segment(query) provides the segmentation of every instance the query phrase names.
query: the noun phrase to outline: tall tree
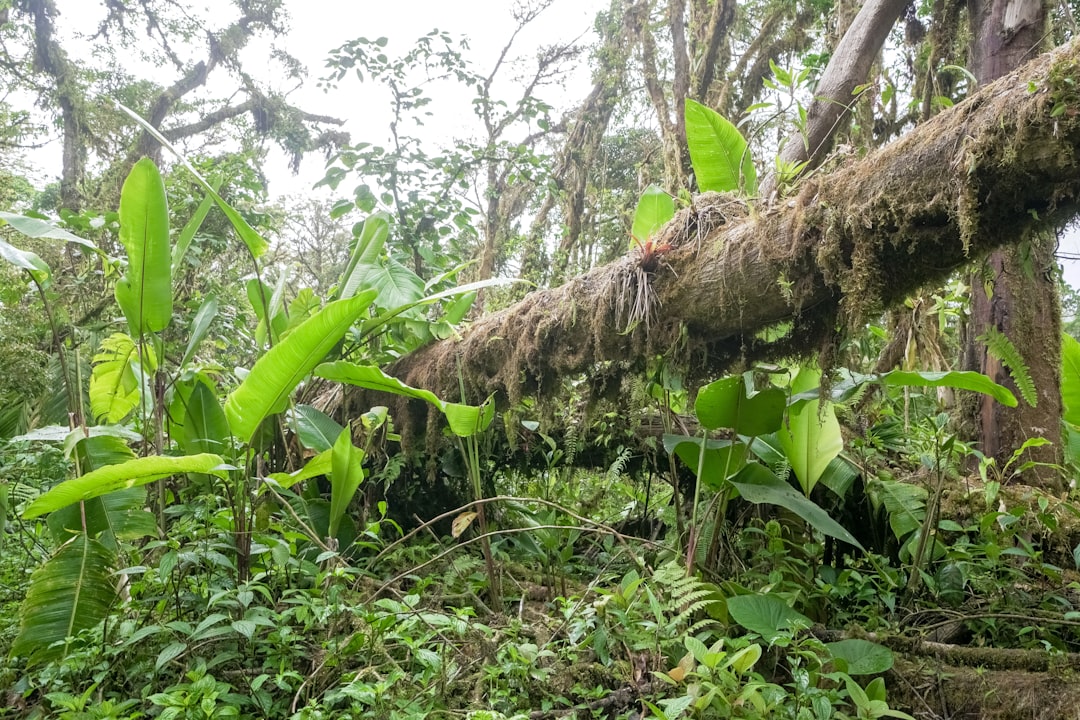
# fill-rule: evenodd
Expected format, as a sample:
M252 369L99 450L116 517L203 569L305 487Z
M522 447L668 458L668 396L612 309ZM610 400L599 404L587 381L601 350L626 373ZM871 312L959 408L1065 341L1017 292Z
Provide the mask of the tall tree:
M1050 463L1060 462L1061 418L1060 368L1061 364L1060 316L1055 261L1056 235L1040 227L1008 240L1014 244L991 254L982 269L972 275L971 316L966 340L964 364L987 375L999 383L1017 388L1010 374L1028 375L1037 395L1011 409L976 398L974 418L980 450L1003 465L1015 449L1032 437L1044 437L1054 444L1033 449L1031 458ZM1047 18L1043 0L968 0L967 9L971 33L969 69L982 86L1021 66L1047 43ZM1002 343L1002 336L1020 354L1019 367L1005 367L1000 352L993 352L993 345ZM1055 473L1044 473L1046 483L1060 482Z
M290 104L283 94L259 83L244 67L239 56L254 36L277 36L284 32L282 0L236 1L228 6L233 16L216 30L203 29L211 22L168 0L110 0L99 5L104 17L92 34L61 23L61 11L55 0L14 0L8 19L0 28L0 68L14 85L37 96L40 108L55 109L54 123L62 128L62 167L59 206L76 211L89 204L107 207L115 204L120 182L141 155L159 156L160 148L148 133L134 131L125 116L111 104L115 98L133 107L173 142L196 137L235 119L250 115L252 128L260 137L272 139L292 155L295 165L303 153L319 148L332 148L346 138L334 128L341 120L312 114ZM131 77L122 62L136 56L158 67L158 79ZM214 97L206 92L208 79L213 75L230 75L234 90L230 97ZM279 52L274 54L284 76L300 79L304 70L294 58ZM96 188L88 182L88 161L93 155L106 168ZM87 38L98 48L93 58L78 43ZM148 43L136 31L136 27L145 27ZM228 16L220 7L213 18ZM172 81L159 82L171 72Z

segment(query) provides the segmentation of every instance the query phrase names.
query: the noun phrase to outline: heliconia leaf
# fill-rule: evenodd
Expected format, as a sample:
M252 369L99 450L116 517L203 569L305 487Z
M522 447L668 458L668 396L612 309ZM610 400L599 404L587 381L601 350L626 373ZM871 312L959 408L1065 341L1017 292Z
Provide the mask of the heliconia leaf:
M196 455L175 457L167 456L152 456L132 459L119 464L105 466L78 477L60 483L33 501L23 512L24 519L30 519L77 502L100 496L120 489L141 486L162 478L181 473L202 473L225 474L218 467L224 463L219 455L205 453Z
M97 253L101 253L100 249L91 241L75 235L47 221L8 212L0 211L0 220L7 224L20 233L28 237L38 239L52 239L75 243Z
M103 340L98 352L94 357L88 392L92 414L96 420L114 424L124 419L139 405L145 385L143 368L138 356L138 348L130 337L122 333L116 333ZM152 372L156 363L152 350L148 344L145 348L149 364L148 371Z
M825 408L821 407L822 400L805 400L789 408L787 424L778 431L777 437L785 453L792 470L799 482L804 494L808 496L832 461L843 450L843 439L840 426L831 402L826 401ZM820 386L821 371L810 367L802 367L792 382L792 392L797 394Z
M229 425L210 379L198 374L194 379L178 381L174 387L174 393L169 414L173 421L172 430L173 439L186 454L221 453L227 449L230 438Z
M311 458L304 467L292 473L274 473L267 476L269 480L273 481L282 488L288 488L295 484L318 476L329 475L332 471L332 450L328 449Z
M491 397L480 406L473 406L443 401L430 391L412 387L386 374L377 366L363 366L344 361L322 364L315 369L315 374L325 379L426 401L442 411L447 418L451 430L457 437L466 437L485 430L494 418L494 405Z
M341 339L353 323L368 309L376 294L374 290L369 290L354 297L330 303L295 329L260 358L240 385L228 397L225 404L225 412L234 435L245 443L249 443L260 423L269 415L283 410L289 395Z
M304 447L320 452L330 449L339 437L344 428L330 417L313 407L301 404L296 406L291 419L300 442Z
M841 525L831 518L825 510L798 492L786 482L778 478L768 469L756 462L748 463L735 477L729 480L744 499L755 504L765 503L780 506L794 513L822 533L836 538L865 551L857 539Z
M735 126L713 110L687 97L685 101L685 120L688 149L698 186L701 191L741 191L751 196L757 192L757 179L756 170L746 140Z
M261 237L239 213L227 203L178 150L154 127L132 110L123 105L118 103L118 107L136 121L143 129L177 157L185 168L189 171L200 186L207 192L230 221L233 227L244 242L253 258L257 259L263 255L269 246L265 239Z
M210 297L201 305L192 322L191 330L189 334L188 341L180 366L184 367L192 360L197 349L208 333L210 326L218 312L218 300L214 297Z
M675 211L674 200L671 195L656 185L650 185L643 192L636 207L632 227L632 236L630 242L631 249L638 243L645 243L662 227L673 218Z
M899 386L948 387L972 391L990 395L1001 404L1010 407L1017 407L1017 401L1013 393L1006 388L994 382L988 376L972 371L948 371L938 372L893 370L879 376L879 380L888 385Z
M0 258L6 261L14 266L27 272L39 283L43 283L51 277L51 269L39 256L32 252L19 249L0 239Z
M192 241L205 219L214 202L213 197L207 194L182 230L172 250L171 259L172 272L177 272ZM215 189L220 186L220 181L215 184Z
M366 218L352 251L347 265L339 281L339 297L343 299L351 297L362 288L362 279L357 272L359 266L374 266L381 257L385 242L389 235L390 217L387 212L377 212Z
M28 591L20 610L20 628L11 648L11 655L26 657L29 665L62 658L68 651L68 640L82 630L94 627L106 617L116 597L116 582L112 575L116 556L98 541L79 535L64 545L32 574Z
M120 204L120 240L126 249L128 262L124 277L117 283L115 293L133 336L163 330L170 322L172 315L171 259L169 235L169 221L164 182L155 164L148 158L143 158L135 164L122 186Z
M459 514L453 521L451 528L451 534L454 539L460 537L471 524L478 514L475 510Z
M363 466L364 452L352 444L351 429L346 426L337 438L331 451L331 493L329 527L328 534L332 537L337 537L340 524L352 499L364 478Z
M1068 334L1063 334L1061 387L1064 410L1063 419L1073 425L1080 425L1080 342Z

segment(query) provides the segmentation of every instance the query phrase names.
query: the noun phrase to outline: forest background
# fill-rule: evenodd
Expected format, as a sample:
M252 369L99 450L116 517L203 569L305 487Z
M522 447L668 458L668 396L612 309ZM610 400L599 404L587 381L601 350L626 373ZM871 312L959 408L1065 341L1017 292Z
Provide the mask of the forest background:
M12 717L712 717L1020 717L1076 702L1056 677L1074 666L1080 583L1074 481L1080 450L1080 347L1072 338L1077 299L1053 256L1079 198L1077 58L1071 2L701 1L522 2L453 16L472 44L415 5L406 31L379 31L393 12L245 0L209 10L167 0L67 4L50 0L0 1L0 212L0 489L6 701ZM311 78L296 48L328 53ZM289 9L311 38L289 35Z

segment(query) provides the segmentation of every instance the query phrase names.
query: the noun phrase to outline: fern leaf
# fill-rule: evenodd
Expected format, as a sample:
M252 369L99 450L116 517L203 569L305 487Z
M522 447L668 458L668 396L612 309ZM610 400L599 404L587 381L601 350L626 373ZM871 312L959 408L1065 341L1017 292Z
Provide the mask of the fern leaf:
M1032 407L1037 406L1037 395L1033 380L1030 375L1030 370L1019 351L1007 336L995 328L991 327L977 339L985 344L990 355L997 359L1007 368L1012 379L1024 400Z

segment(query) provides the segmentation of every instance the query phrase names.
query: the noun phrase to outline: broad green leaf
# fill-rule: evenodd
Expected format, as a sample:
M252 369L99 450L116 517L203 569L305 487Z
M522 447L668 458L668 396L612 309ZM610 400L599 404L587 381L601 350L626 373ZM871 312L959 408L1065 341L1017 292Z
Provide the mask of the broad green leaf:
M399 307L385 310L374 317L361 324L360 329L361 335L368 336L389 323L397 317L414 308L427 306L446 298L474 292L487 288L511 284L523 281L507 278L491 278L486 280L455 287L427 296Z
M344 361L322 364L315 369L315 374L325 379L407 397L423 400L430 403L443 412L447 418L451 430L457 437L466 437L485 430L492 421L494 414L493 398L489 398L480 407L442 401L432 392L412 387L384 373L380 368L373 366L362 366Z
M747 448L745 444L728 440L709 440L705 446L704 456L702 458L702 438L678 435L664 435L663 440L665 449L669 454L673 453L692 471L697 475L700 463L701 469L699 479L713 489L719 489L723 487L727 478L735 474L745 465Z
M731 618L741 626L758 634L770 644L783 634L810 627L813 623L810 619L793 609L779 596L768 594L749 594L732 596L727 599L727 607Z
M328 532L329 536L336 538L341 521L345 514L352 499L364 478L362 463L364 458L364 451L352 445L351 428L346 427L340 433L331 451L332 459L330 512Z
M304 447L320 452L330 449L341 434L344 428L330 417L313 407L301 404L296 406L292 418L298 438Z
M28 237L38 239L52 239L75 243L97 253L101 254L100 250L94 243L55 226L47 221L7 212L0 211L0 220L7 224L20 233Z
M268 285L259 278L251 278L245 284L246 294L259 322L256 332L256 341L260 346L266 342L268 329L271 346L277 344L288 326L288 321L283 312L280 302L275 305L274 299L277 295Z
M993 382L990 378L978 372L968 371L927 372L895 370L878 376L880 381L887 385L896 386L947 387L972 391L990 395L1003 405L1010 407L1017 407L1017 401L1014 395L1006 388Z
M138 357L138 348L130 337L121 333L116 333L103 340L95 357L88 392L93 417L111 424L118 423L130 414L139 405L145 385L144 372ZM152 350L148 344L145 351L151 367L146 369L152 373L156 362Z
M112 574L115 564L115 555L98 541L80 535L61 547L49 560L35 570L30 579L29 589L20 609L20 628L11 648L12 656L27 657L29 665L63 658L69 649L68 640L82 630L92 628L105 619L116 598L116 581Z
M792 486L776 477L771 471L757 463L749 463L730 481L746 501L756 504L770 504L782 507L794 513L820 532L841 540L861 550L865 550L854 536L829 516L825 510L795 490Z
M343 299L351 297L359 290L364 287L362 283L362 272L358 268L375 266L381 258L384 246L389 235L390 217L387 212L377 212L366 218L351 252L349 261L339 281L339 297Z
M48 512L125 488L136 487L176 474L187 473L205 473L224 474L222 470L217 469L223 462L220 456L211 453L179 457L159 456L135 458L119 464L102 467L76 478L62 482L39 497L23 511L24 519L32 519Z
M332 471L332 451L328 449L311 458L303 468L292 473L274 473L267 476L269 480L273 481L283 488L288 488L299 482L323 475L329 475Z
M859 477L860 471L853 463L842 456L838 456L831 461L820 478L820 483L826 487L838 497L842 499L846 498L849 491Z
M375 289L378 293L376 303L380 308L395 309L415 302L423 298L424 286L423 280L409 268L394 260L374 265L357 265L349 281L355 280L358 287Z
M218 311L218 300L214 297L210 297L201 305L193 320L185 351L180 363L181 368L185 367L193 358L196 351L209 332L210 327Z
M263 255L269 246L266 240L259 235L237 211L230 206L175 147L149 123L127 107L118 103L118 107L135 120L143 129L177 157L180 162L192 175L197 182L212 198L228 219L246 245L253 258L257 259Z
M229 425L214 388L209 379L202 376L197 376L189 381L180 381L176 383L170 414L173 421L172 428L173 438L184 452L190 455L202 453L223 453L228 448L230 440Z
M843 439L840 426L831 403L822 408L820 400L808 400L793 406L788 410L788 423L778 431L777 436L804 494L808 496L828 466L843 448ZM797 394L819 386L821 371L808 367L802 367L792 382L792 392Z
M695 402L695 412L700 423L708 429L733 428L738 434L750 437L764 435L778 430L781 426L786 405L786 395L778 388L769 388L752 394L748 393L745 380L742 376L733 376L715 381L700 389Z
M853 638L825 644L834 659L843 660L846 664L844 671L851 675L869 675L882 673L888 671L893 665L893 655L891 650L885 646L862 639Z
M133 336L162 331L172 318L171 254L169 236L169 218L164 183L156 165L148 158L143 158L135 164L122 186L119 212L120 224L119 238L126 250L128 263L124 276L117 282L115 295Z
M51 276L51 269L39 256L32 252L19 249L0 239L0 259L5 260L12 265L29 273L37 283L44 284Z
M171 265L173 273L177 273L191 243L214 203L213 197L208 194L204 198L179 235L171 253ZM214 187L216 191L220 186L220 181L215 181Z
M477 292L473 291L462 294L459 298L447 305L444 311L443 320L453 325L460 323L464 318L471 308L477 297Z
M687 97L685 104L685 118L687 143L698 186L701 191L741 191L751 196L757 192L757 179L756 170L746 140L734 125L714 111Z
M1073 425L1080 425L1080 343L1070 335L1063 333L1061 387L1064 410L1063 419Z
M356 320L367 310L375 296L375 291L369 290L355 297L330 303L302 324L260 358L240 385L228 397L225 404L225 412L233 432L245 444L250 442L261 422L269 415L283 410L289 395L341 339Z
M157 524L154 515L146 509L146 489L137 487L115 491L99 497L87 500L81 505L73 504L50 513L47 519L47 524L54 540L59 545L74 536L83 534L85 521L85 535L98 540L111 551L117 551L121 540L131 541L157 534Z
M638 202L633 220L630 244L630 249L634 248L636 243L645 243L662 227L674 217L675 205L672 196L656 185L650 185L643 192Z
M896 481L873 478L867 485L867 494L876 509L884 506L889 518L890 525L897 540L902 540L911 533L920 528L925 518L925 507L928 494L926 489L918 485Z

